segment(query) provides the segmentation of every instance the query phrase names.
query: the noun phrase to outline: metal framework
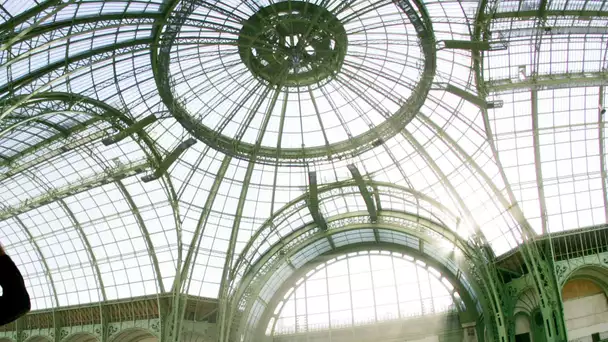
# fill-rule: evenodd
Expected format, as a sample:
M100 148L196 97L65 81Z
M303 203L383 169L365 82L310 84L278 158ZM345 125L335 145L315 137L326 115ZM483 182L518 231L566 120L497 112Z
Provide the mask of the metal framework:
M22 271L32 294L33 313L0 329L0 337L15 342L50 340L54 342L134 342L149 337L176 342L184 340L262 341L275 307L289 288L328 256L359 250L409 251L447 276L467 307L456 317L462 328L474 327L478 341L513 342L515 333L514 312L524 299L530 315L538 318L533 337L549 342L577 339L565 327L561 289L569 279L588 278L608 290L607 254L608 192L604 122L608 63L606 57L608 4L604 1L439 1L302 0L298 1L136 0L101 1L50 0L34 2L6 1L0 5L0 240Z

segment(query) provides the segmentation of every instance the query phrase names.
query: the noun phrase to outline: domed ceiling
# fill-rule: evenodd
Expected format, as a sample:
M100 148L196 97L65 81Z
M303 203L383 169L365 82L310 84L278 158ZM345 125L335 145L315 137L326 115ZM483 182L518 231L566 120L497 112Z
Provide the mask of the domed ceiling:
M174 289L196 296L218 298L237 277L242 251L263 245L258 254L279 243L283 237L309 224L331 226L339 218L354 212L400 212L426 219L448 229L453 238L487 245L499 257L517 246L525 236L605 224L608 216L603 115L607 63L606 4L600 1L489 1L285 1L119 0L113 1L31 0L0 3L0 241L24 272L35 310L168 292ZM318 209L309 198L313 188L319 190ZM259 233L268 226L275 230L272 240Z

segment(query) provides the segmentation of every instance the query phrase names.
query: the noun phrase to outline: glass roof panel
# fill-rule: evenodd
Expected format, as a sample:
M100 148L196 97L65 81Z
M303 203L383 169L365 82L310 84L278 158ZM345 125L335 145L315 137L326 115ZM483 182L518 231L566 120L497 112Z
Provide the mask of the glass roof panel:
M275 313L276 324L268 327L267 334L276 335L332 329L338 329L384 321L456 311L456 307L450 289L441 280L441 273L417 264L414 260L406 259L399 255L390 255L363 252L350 254L345 258L337 260L335 258L323 264L297 282L297 286L287 293L291 293L280 305Z

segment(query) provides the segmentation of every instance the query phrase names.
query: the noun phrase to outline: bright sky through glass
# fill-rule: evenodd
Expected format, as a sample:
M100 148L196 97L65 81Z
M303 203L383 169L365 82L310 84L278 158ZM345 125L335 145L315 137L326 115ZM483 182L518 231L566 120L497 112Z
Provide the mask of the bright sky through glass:
M296 286L288 291L286 298L274 311L278 315L269 322L267 334L283 334L326 329L338 329L356 325L369 324L382 321L437 314L457 310L453 297L453 286L436 270L408 256L401 256L370 254L354 254L333 259L308 274L302 279L298 281Z

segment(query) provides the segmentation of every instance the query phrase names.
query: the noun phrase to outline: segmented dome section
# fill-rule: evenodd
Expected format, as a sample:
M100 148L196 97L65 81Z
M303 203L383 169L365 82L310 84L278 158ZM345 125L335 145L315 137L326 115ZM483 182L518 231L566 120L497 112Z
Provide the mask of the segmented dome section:
M200 2L182 1L173 11L159 43L156 75L161 97L171 112L191 134L222 152L241 158L273 163L296 164L356 156L382 143L399 132L418 112L429 90L435 70L435 54L430 21L407 3L361 1L333 2L311 0L268 3L226 2L212 1Z

